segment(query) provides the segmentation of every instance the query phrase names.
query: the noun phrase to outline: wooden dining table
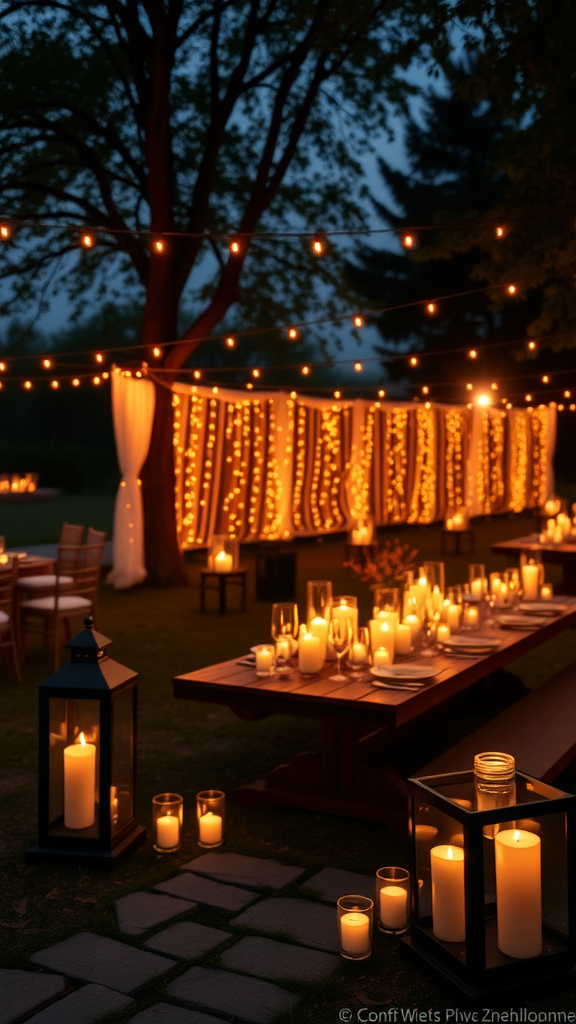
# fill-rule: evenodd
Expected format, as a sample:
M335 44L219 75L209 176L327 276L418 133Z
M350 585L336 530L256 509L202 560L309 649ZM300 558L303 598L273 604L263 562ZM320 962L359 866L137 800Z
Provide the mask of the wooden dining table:
M241 720L258 721L276 713L317 720L322 724L323 741L321 751L300 753L288 764L277 766L264 778L242 785L235 793L240 800L260 806L286 805L398 825L405 823L406 803L404 783L391 765L370 756L438 714L472 686L576 623L576 599L566 599L563 610L556 616L544 619L536 629L518 631L496 627L482 634L500 640L500 647L481 657L452 656L437 651L431 658L416 657L417 664L431 664L438 670L432 681L416 689L378 689L369 671L357 678L349 677L345 683L335 680L335 663L326 663L317 676L302 676L295 663L289 674L260 678L253 667L235 659L183 674L173 678L174 697L228 706Z
M518 557L521 553L532 554L539 553L544 563L557 564L562 567L563 576L561 584L557 587L557 592L567 595L576 595L576 543L548 544L539 542L539 534L533 534L523 537L496 543L491 548L493 554L508 555Z

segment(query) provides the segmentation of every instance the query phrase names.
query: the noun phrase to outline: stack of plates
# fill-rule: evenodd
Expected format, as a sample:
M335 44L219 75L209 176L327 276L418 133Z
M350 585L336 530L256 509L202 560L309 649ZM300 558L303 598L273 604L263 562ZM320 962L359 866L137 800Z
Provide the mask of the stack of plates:
M543 620L541 615L517 614L509 614L505 615L499 615L497 621L502 628L515 629L531 629L542 625Z
M455 635L442 642L440 646L449 653L456 653L463 656L469 655L473 656L490 653L494 650L500 647L501 642L499 639L482 636L469 636Z
M424 685L426 681L431 679L441 671L439 667L426 664L411 663L413 664L394 665L383 667L370 667L370 673L374 676L373 685L388 688L401 688L416 689Z

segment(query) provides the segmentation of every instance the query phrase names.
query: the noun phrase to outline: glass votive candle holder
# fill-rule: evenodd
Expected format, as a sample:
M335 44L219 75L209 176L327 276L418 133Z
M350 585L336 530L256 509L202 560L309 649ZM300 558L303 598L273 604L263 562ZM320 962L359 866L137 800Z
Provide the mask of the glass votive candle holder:
M553 597L553 585L550 583L545 583L541 585L540 596L540 600L551 600Z
M225 823L225 792L217 790L207 790L196 793L196 800L198 827L198 845L205 848L215 848L220 846L223 842Z
M183 797L173 793L164 793L153 797L152 804L154 839L154 849L162 853L169 853L174 852L180 848L183 822Z
M349 895L338 898L337 905L340 954L344 958L352 960L362 960L371 956L374 902L367 897L356 895Z
M254 648L255 657L256 675L260 677L266 677L274 674L276 661L276 648L275 644L261 644Z
M399 935L404 933L408 930L410 895L410 874L408 870L400 867L389 866L378 869L376 873L376 917L378 929L386 933Z

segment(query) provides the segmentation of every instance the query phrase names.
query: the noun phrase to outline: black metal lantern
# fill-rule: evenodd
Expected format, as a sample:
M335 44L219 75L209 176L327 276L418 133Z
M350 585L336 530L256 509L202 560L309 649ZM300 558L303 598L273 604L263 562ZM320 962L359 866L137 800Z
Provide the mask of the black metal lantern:
M413 878L411 935L402 941L470 996L508 991L568 973L576 962L576 890L574 876L576 798L513 769L503 784L482 786L473 770L409 779L409 821Z
M87 617L84 629L68 644L72 660L39 686L39 845L28 851L28 861L62 862L110 869L144 839L145 830L137 825L135 815L137 674L111 659L106 652L111 641L92 628L92 619Z

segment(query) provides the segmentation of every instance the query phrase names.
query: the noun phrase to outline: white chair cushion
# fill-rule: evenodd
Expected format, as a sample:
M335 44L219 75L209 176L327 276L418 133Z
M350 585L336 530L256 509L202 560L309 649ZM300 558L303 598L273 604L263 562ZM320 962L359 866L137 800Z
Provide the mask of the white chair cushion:
M0 610L0 625L6 624L9 623L10 619L9 617L4 611Z
M80 596L71 595L67 596L60 596L58 602L58 611L72 611L76 610L80 611L92 607L92 602ZM54 611L55 605L55 596L46 596L48 597L34 599L22 605L23 610L34 609L42 611Z
M17 581L18 587L22 589L41 589L56 586L56 574L45 574L40 575L25 577ZM58 577L59 585L71 585L74 581L73 577L62 575Z

